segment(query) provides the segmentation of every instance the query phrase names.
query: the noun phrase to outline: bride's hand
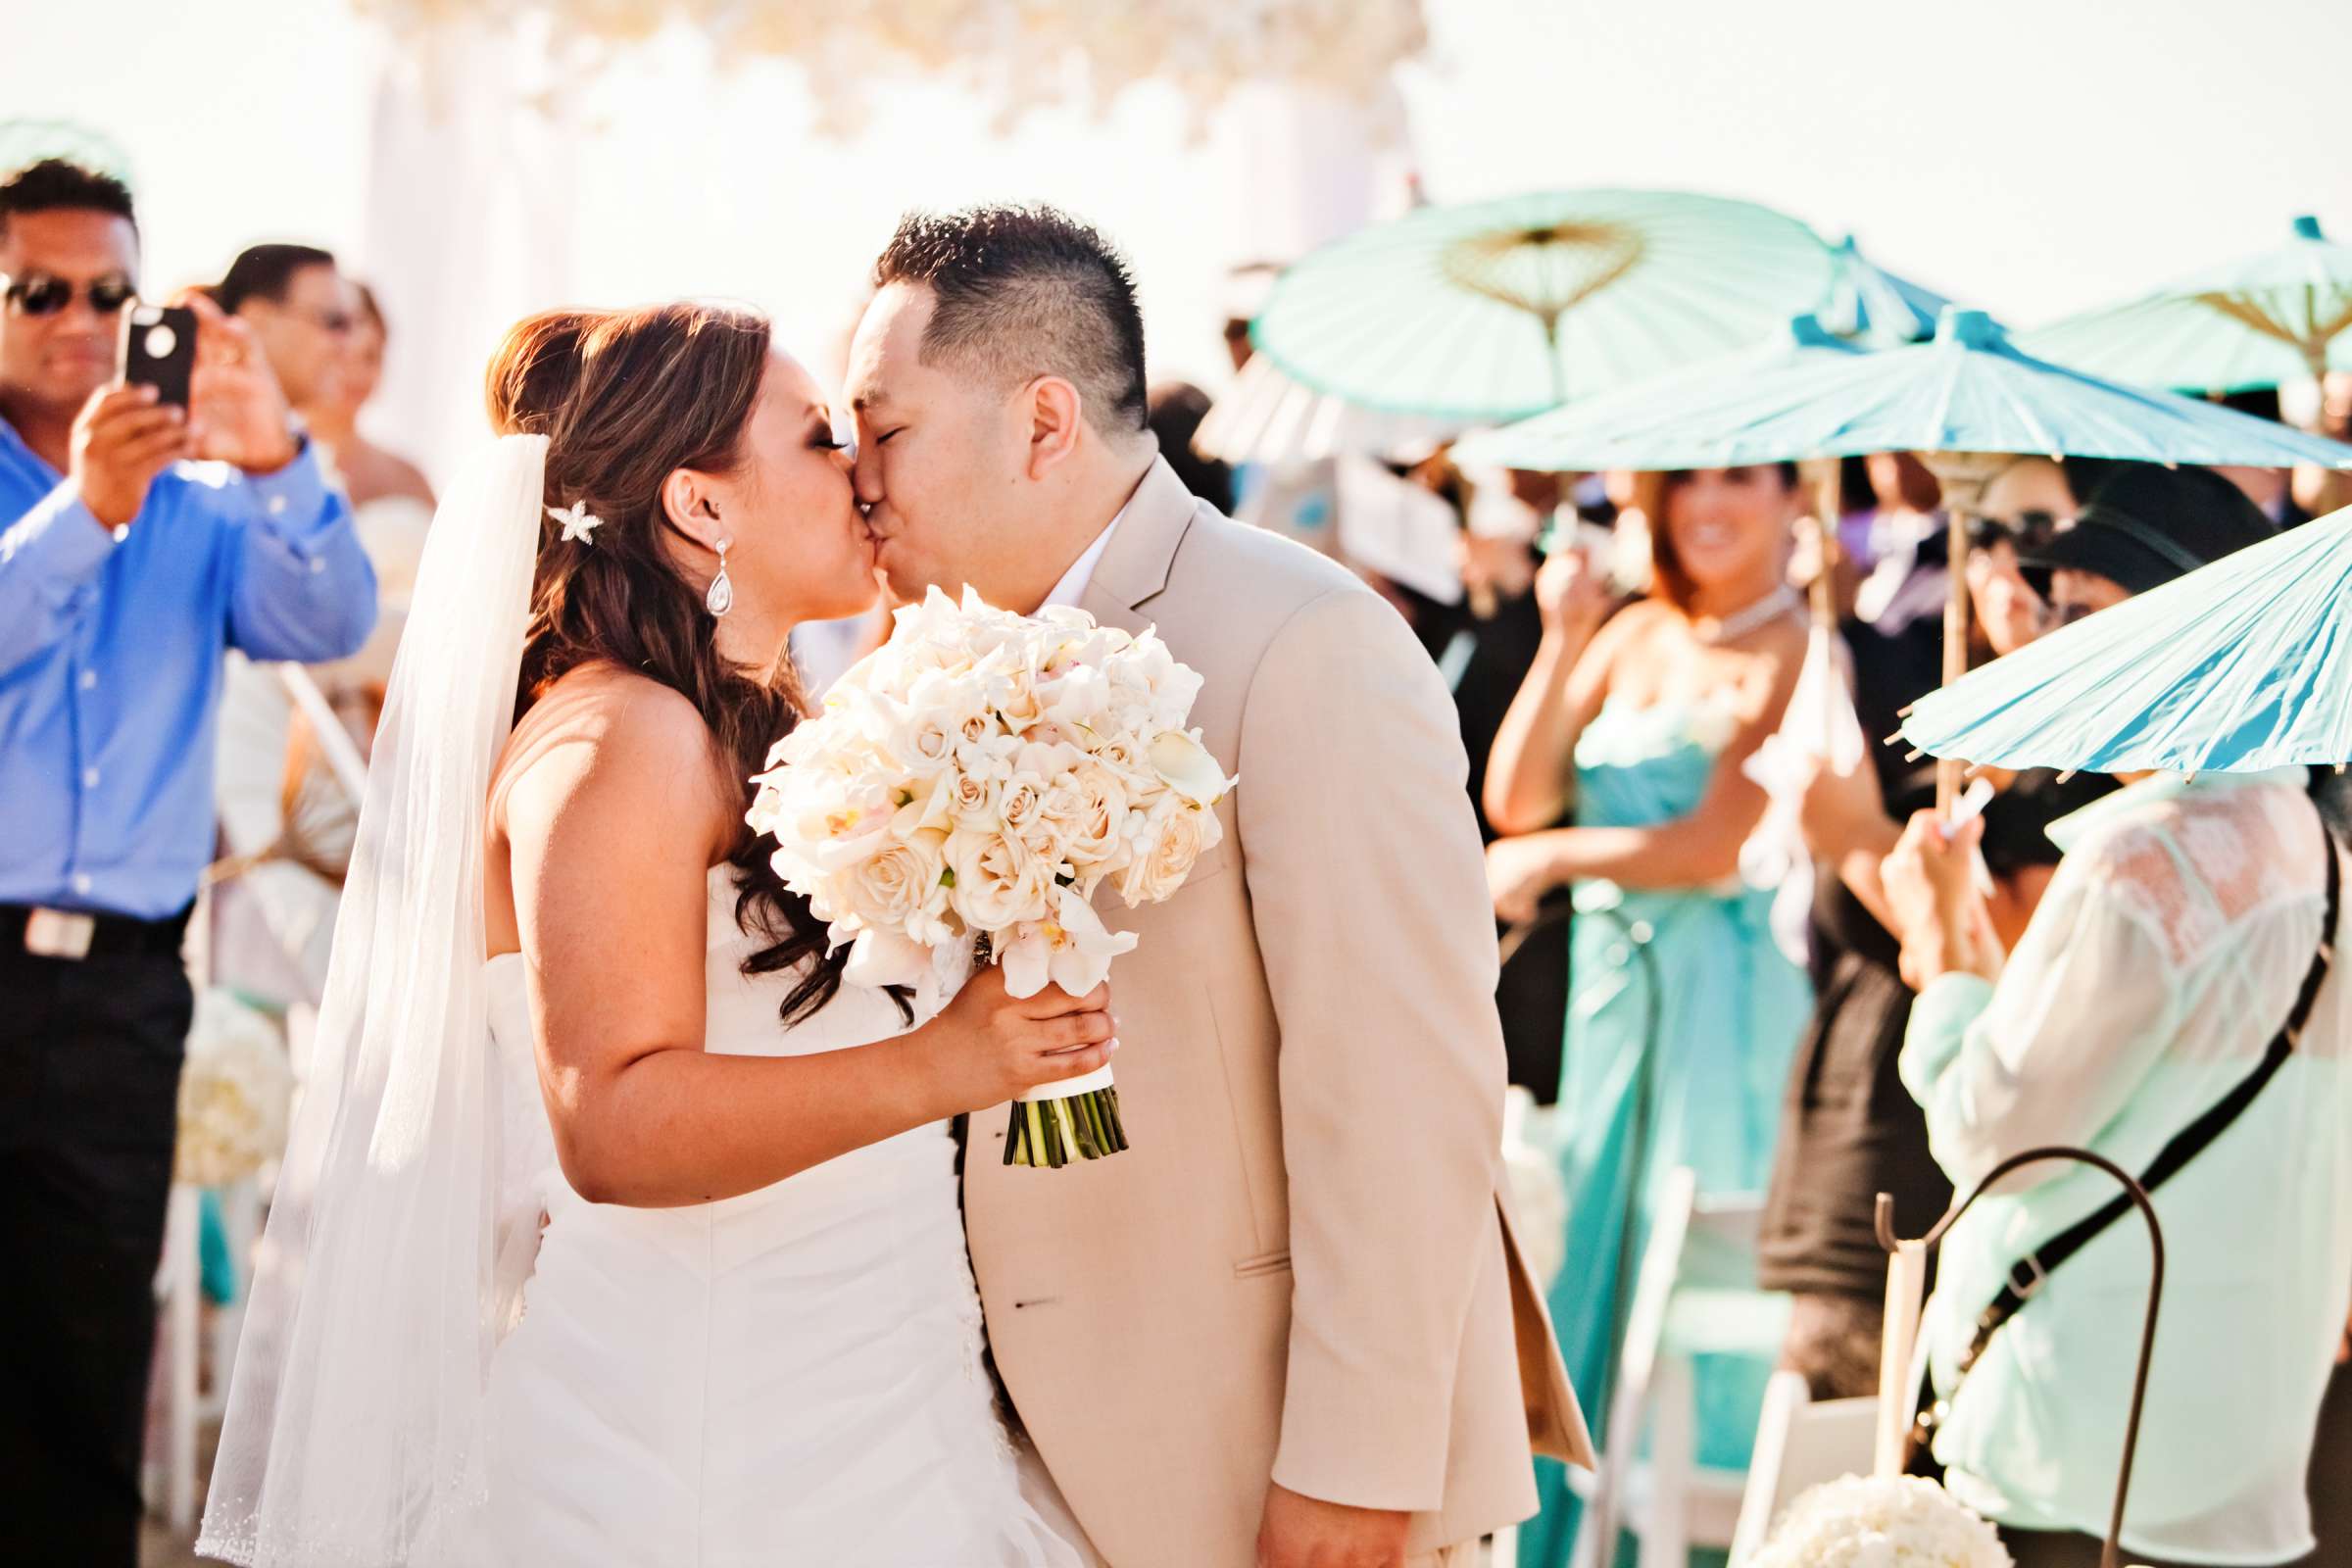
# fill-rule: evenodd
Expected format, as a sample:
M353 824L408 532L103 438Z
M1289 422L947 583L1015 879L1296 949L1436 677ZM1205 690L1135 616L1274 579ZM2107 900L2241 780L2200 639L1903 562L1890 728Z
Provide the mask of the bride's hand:
M1107 984L1079 999L1053 985L1024 1000L1008 996L1002 967L983 967L935 1019L916 1032L934 1046L934 1061L963 1109L983 1109L1012 1100L1037 1087L1079 1077L1102 1067L1116 1049Z

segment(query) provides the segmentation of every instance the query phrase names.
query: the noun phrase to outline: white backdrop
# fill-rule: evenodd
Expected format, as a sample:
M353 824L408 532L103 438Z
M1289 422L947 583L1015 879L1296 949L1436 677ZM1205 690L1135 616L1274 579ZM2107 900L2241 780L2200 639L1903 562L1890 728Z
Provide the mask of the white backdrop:
M1132 257L1152 327L1154 374L1221 378L1222 268L1241 258L1295 255L1403 201L1402 144L1374 137L1366 113L1348 102L1250 88L1197 140L1175 94L1149 88L1128 94L1105 122L1074 108L1040 111L1007 134L992 134L988 106L947 89L888 85L874 95L869 126L845 142L817 136L796 68L765 62L719 70L699 38L671 32L582 76L554 72L532 41L449 36L422 59L386 50L373 124L367 217L354 264L375 279L407 344L386 382L381 422L441 463L480 427L473 375L503 327L529 309L560 302L611 304L680 295L745 299L772 313L780 338L825 378L837 377L871 262L905 208L961 204L983 194L1054 201L1102 224Z

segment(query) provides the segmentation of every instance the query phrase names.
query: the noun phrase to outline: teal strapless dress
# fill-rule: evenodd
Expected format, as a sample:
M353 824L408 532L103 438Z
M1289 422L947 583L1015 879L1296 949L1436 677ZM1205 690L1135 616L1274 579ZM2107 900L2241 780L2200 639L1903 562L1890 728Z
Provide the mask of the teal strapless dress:
M1731 883L1705 889L1641 890L1591 880L1575 887L1570 994L1559 1114L1561 1161L1570 1202L1564 1267L1549 1296L1550 1310L1574 1386L1601 1443L1613 1362L1652 1199L1669 1171L1690 1165L1704 1193L1760 1192L1767 1183L1788 1064L1812 1003L1808 979L1775 945L1767 922L1773 892ZM1634 708L1611 702L1587 728L1576 749L1578 825L1649 826L1688 815L1704 793L1734 723L1723 710L1678 704ZM1748 1461L1769 1363L1740 1357L1704 1356L1696 1364L1698 1461L1738 1469ZM1581 1511L1560 1465L1544 1459L1538 1468L1543 1513L1521 1532L1520 1568L1560 1568L1569 1561Z

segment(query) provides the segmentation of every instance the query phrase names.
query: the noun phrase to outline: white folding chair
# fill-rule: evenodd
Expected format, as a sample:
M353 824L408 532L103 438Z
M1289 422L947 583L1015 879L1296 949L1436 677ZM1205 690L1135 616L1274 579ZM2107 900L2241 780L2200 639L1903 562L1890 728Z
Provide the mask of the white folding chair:
M1758 1289L1753 1279L1762 1207L1758 1194L1699 1196L1695 1172L1685 1166L1669 1173L1652 1212L1649 1237L1640 1264L1608 1413L1607 1446L1591 1478L1572 1472L1572 1484L1588 1494L1588 1511L1574 1550L1573 1568L1611 1568L1620 1530L1636 1538L1640 1568L1685 1568L1691 1546L1723 1548L1732 1545L1747 1482L1742 1472L1702 1466L1696 1462L1694 1357L1707 1353L1775 1357L1787 1334L1788 1298Z
M1741 1509L1730 1550L1730 1568L1740 1568L1766 1542L1772 1525L1794 1498L1814 1486L1849 1475L1869 1475L1873 1463L1877 1398L1868 1396L1813 1402L1803 1374L1785 1370L1775 1374L1767 1390Z

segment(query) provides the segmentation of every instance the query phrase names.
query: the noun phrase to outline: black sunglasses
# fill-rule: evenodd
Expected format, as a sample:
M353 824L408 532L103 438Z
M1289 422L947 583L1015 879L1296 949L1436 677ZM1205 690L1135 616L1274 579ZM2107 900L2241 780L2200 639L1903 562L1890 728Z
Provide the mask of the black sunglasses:
M1973 514L1968 520L1966 532L1971 547L1982 550L2000 543L2008 543L2022 553L2034 551L2047 546L2056 537L2061 520L2055 514L2040 509L2021 512L2013 520Z
M5 300L9 307L27 317L49 317L69 309L77 291L75 283L50 275L34 275L26 278L5 278ZM94 313L103 317L115 315L136 298L135 286L122 278L106 278L89 283L78 290L88 302Z

